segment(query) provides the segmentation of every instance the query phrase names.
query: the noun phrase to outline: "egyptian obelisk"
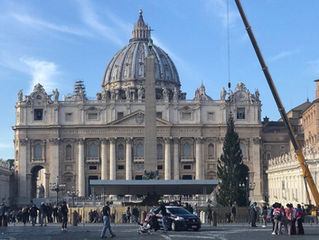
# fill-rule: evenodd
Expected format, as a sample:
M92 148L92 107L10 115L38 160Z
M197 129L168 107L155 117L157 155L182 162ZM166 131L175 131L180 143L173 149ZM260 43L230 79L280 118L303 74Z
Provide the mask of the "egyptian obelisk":
M154 56L152 53L152 41L150 38L148 43L149 49L148 55L146 58L146 63L145 70L146 74L145 83L145 113L144 120L145 124L144 133L144 169L148 172L155 172L157 169L157 161L156 157L157 147L157 142L156 119L156 102L155 79L155 67Z

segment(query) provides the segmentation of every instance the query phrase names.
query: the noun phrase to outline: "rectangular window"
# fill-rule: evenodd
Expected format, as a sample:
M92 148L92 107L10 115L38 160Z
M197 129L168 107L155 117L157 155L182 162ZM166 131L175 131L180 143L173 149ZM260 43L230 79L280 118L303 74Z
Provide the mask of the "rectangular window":
M182 120L191 120L192 118L192 113L190 112L182 112L182 116L181 114L182 118Z
M142 175L136 175L135 178L135 180L142 180Z
M98 114L96 113L88 113L88 120L97 120Z
M34 109L34 120L42 120L43 118L43 109Z
M156 112L156 117L158 118L162 118L162 112Z
M157 168L158 170L162 170L163 169L163 165L158 165Z
M210 121L214 121L214 112L207 112L207 120Z
M91 165L93 166L89 166L89 170L96 170L97 168L97 166L95 165Z
M124 170L124 165L118 165L118 170Z
M124 114L123 112L117 112L117 119L119 119L123 118Z
M237 108L237 119L245 119L245 108Z
M72 113L65 113L65 121L72 121L73 119L73 117Z
M186 170L190 170L191 169L191 165L185 165L182 167Z
M182 175L182 179L185 180L192 180L193 179L192 175Z

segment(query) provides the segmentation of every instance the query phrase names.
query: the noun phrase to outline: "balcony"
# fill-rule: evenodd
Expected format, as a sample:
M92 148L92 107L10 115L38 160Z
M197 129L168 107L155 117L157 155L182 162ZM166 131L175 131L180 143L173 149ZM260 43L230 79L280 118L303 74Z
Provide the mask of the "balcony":
M86 162L89 163L99 163L100 162L100 158L96 157L87 157Z
M196 160L191 156L181 156L181 162L186 163L186 162L191 163L189 162L193 162Z

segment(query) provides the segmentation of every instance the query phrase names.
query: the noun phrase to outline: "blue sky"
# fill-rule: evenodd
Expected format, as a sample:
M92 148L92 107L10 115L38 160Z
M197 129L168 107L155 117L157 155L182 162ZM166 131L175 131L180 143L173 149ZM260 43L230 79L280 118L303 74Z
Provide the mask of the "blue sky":
M232 88L241 80L252 93L258 88L262 102L262 116L268 116L272 120L278 120L279 114L233 0L229 0L229 26L227 22L227 0L109 0L105 1L91 0L66 0L48 1L38 0L18 1L1 0L0 5L0 81L1 85L0 94L1 109L0 128L0 159L13 158L13 145L14 133L11 127L15 124L15 106L18 90L23 89L24 94L29 94L36 82L40 82L50 95L53 89L58 88L61 96L73 92L74 81L81 79L85 82L88 95L93 98L97 92L101 91L102 78L106 67L114 54L128 43L134 23L138 20L138 9L143 9L144 20L154 29L152 35L154 42L166 51L172 58L179 73L183 91L187 92L188 98L192 98L196 89L203 82L209 95L214 99L219 99L222 87L227 87L229 68ZM319 78L319 49L318 45L319 33L318 23L319 11L319 0L242 0L242 4L249 20L283 102L287 111L309 99L314 101L315 87L313 80ZM227 25L230 31L230 65L227 56Z

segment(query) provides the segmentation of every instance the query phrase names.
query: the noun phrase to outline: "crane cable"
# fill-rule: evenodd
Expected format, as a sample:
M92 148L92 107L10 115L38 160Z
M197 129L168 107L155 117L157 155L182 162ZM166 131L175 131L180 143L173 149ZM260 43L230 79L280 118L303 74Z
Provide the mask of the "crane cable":
M230 59L231 56L230 51L231 53L230 44L230 30L229 13L229 0L226 0L227 4L226 3L227 7L226 11L227 11L226 15L227 33L227 64L228 80L228 84L229 92L231 89L231 78Z

